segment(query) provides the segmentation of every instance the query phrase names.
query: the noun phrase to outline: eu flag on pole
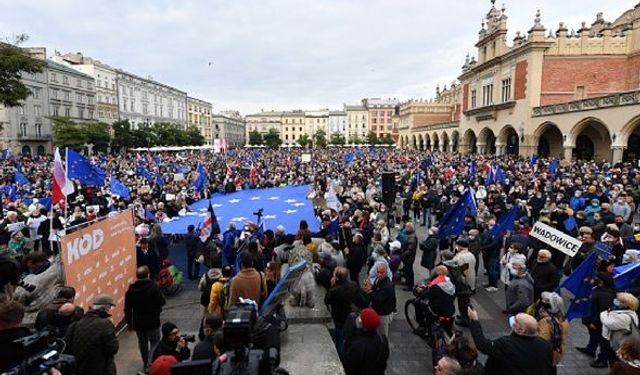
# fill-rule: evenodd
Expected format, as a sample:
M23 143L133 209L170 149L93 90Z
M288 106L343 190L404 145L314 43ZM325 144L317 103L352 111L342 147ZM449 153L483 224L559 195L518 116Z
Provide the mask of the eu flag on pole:
M513 205L511 209L507 213L501 217L494 227L491 230L492 234L498 238L508 231L513 230L513 227L517 219L518 205Z
M153 181L153 178L149 173L145 167L141 166L139 167L138 168L138 175L142 176L149 184Z
M28 179L24 176L19 169L16 169L15 176L16 183L20 185L28 185L29 183Z
M593 253L583 261L569 277L558 287L558 291L563 288L571 292L574 296L565 316L569 320L591 315L592 282L595 276L596 260L596 254Z
M476 167L476 165L474 161L471 161L470 164L470 176L471 178L475 178L477 172Z
M490 168L485 180L485 186L487 186L491 185L495 183L495 176L493 168Z
M2 151L1 158L3 159L7 159L8 153L8 149L2 149Z
M352 154L345 154L343 157L344 162L348 164L350 164L352 163L354 159L354 155Z
M460 235L464 229L464 220L469 203L470 190L467 190L464 196L454 203L444 215L439 226L439 235L441 239L446 239L447 237Z
M571 216L562 222L564 226L567 231L572 231L577 227L577 223L574 216Z
M595 246L596 252L598 256L599 257L604 260L608 260L612 253L612 248L606 244L600 241L596 241Z
M549 171L551 175L551 176L555 178L556 171L559 167L559 161L555 159L549 164Z
M359 159L362 159L364 156L360 148L361 147L356 147L355 151L356 155Z
M163 182L162 176L157 172L155 174L155 181L156 185L160 187L163 186L164 183Z
M198 193L200 193L205 189L207 182L207 177L206 172L204 168L201 163L199 163L197 169L198 176L194 182L194 187Z
M105 174L104 170L92 164L88 159L71 149L67 147L67 178L76 179L85 185L104 186Z
M125 185L118 181L116 177L112 175L110 180L111 184L111 193L117 195L122 198L129 198L130 192L128 188Z
M530 161L530 165L532 165L532 166L537 164L538 160L536 155L534 154L532 154Z
M632 282L640 276L640 260L637 260L631 263L622 265L614 268L612 273L613 277L614 283L617 289L622 291L627 290L630 286Z
M501 166L497 166L494 173L495 179L499 183L504 185L506 182L506 178L505 178L503 170L499 167Z

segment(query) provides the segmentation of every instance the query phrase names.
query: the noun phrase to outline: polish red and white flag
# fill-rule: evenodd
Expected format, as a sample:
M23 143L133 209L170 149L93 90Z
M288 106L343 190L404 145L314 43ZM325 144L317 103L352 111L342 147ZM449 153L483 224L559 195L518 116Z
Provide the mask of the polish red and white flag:
M52 204L56 204L65 199L66 196L74 192L74 187L72 182L67 176L58 148L56 148L54 156L53 174L52 189Z

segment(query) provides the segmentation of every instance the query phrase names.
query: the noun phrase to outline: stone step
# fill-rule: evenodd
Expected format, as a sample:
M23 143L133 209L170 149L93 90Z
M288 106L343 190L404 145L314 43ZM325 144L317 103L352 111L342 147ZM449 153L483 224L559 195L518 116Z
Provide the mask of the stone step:
M322 324L291 324L286 331L281 334L282 345L281 348L281 360L280 367L285 369L291 374L318 375L344 375L344 371L333 342L326 325Z

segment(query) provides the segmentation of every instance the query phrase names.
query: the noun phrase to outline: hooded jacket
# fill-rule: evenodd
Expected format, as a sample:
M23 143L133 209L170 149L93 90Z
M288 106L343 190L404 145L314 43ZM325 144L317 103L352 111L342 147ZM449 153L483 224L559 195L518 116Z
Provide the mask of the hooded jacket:
M638 317L635 311L625 309L623 310L613 310L609 311L605 310L600 313L600 318L602 325L602 335L606 340L611 340L613 333L617 331L628 330L630 329L632 322L636 326L632 329L638 329ZM612 348L615 350L618 348Z
M125 295L125 321L135 330L148 330L160 327L160 315L162 308L165 304L165 300L160 290L154 281L149 279L138 279L130 286Z
M64 340L66 344L65 352L75 356L77 365L77 373L85 375L116 375L116 370L114 358L119 348L119 343L115 333L115 328L112 322L108 319L110 315L100 310L91 310L79 321L74 323L68 328L66 336Z
M430 309L434 315L444 317L450 317L455 315L455 286L448 277L441 275L432 280L427 289L424 295L428 300Z

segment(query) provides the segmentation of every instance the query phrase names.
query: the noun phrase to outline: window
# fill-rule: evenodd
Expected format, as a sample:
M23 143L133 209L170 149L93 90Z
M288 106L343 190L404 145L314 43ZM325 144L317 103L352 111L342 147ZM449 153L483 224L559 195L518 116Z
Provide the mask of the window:
M18 111L20 115L24 115L25 114L25 110L24 106L19 106L18 109Z
M42 124L38 123L36 123L35 126L35 130L36 136L42 136Z
M507 78L502 80L502 91L501 93L502 103L510 101L511 97L511 78Z
M78 112L78 116L81 120L82 119L84 118L84 109L80 109L79 107Z
M56 73L53 73L52 71L51 76L51 81L53 82L57 82L57 77Z
M21 122L19 126L19 130L20 136L24 136L23 137L27 135L27 124L23 122Z
M69 107L65 107L65 115L66 117L70 117L71 108Z
M70 92L68 91L63 92L65 93L64 96L64 100L69 101L70 101Z
M34 112L35 116L41 116L41 107L38 105L34 105Z
M76 86L78 87L82 87L82 81L79 79L77 79Z
M483 106L488 106L493 104L493 84L488 84L483 86Z
M40 88L33 88L32 90L33 98L35 99L39 99L40 97Z
M98 118L104 118L104 113L101 111L99 111L98 114ZM110 114L109 112L108 114Z
M68 78L67 76L63 76L63 84L69 85L68 84Z
M145 103L143 103L143 114L146 115L148 114L148 105Z
M87 89L90 90L92 89L92 85L90 81L87 81L86 86Z
M93 115L94 111L90 110L88 112L88 117L89 119L93 119Z
M60 107L57 106L53 107L53 116L59 116L59 108Z
M57 99L58 97L58 90L56 89L50 89L50 95L52 99Z
M130 108L131 112L134 112L135 110L135 102L136 101L132 100L131 101L130 105L131 104Z
M77 101L80 103L84 103L84 95L80 94L78 94L77 97Z
M377 123L377 119L376 118L372 118L372 124L376 124Z
M130 86L129 91L130 96L133 96L133 87L132 89Z
M123 111L128 111L127 107L127 103L126 101L122 101L123 107Z

